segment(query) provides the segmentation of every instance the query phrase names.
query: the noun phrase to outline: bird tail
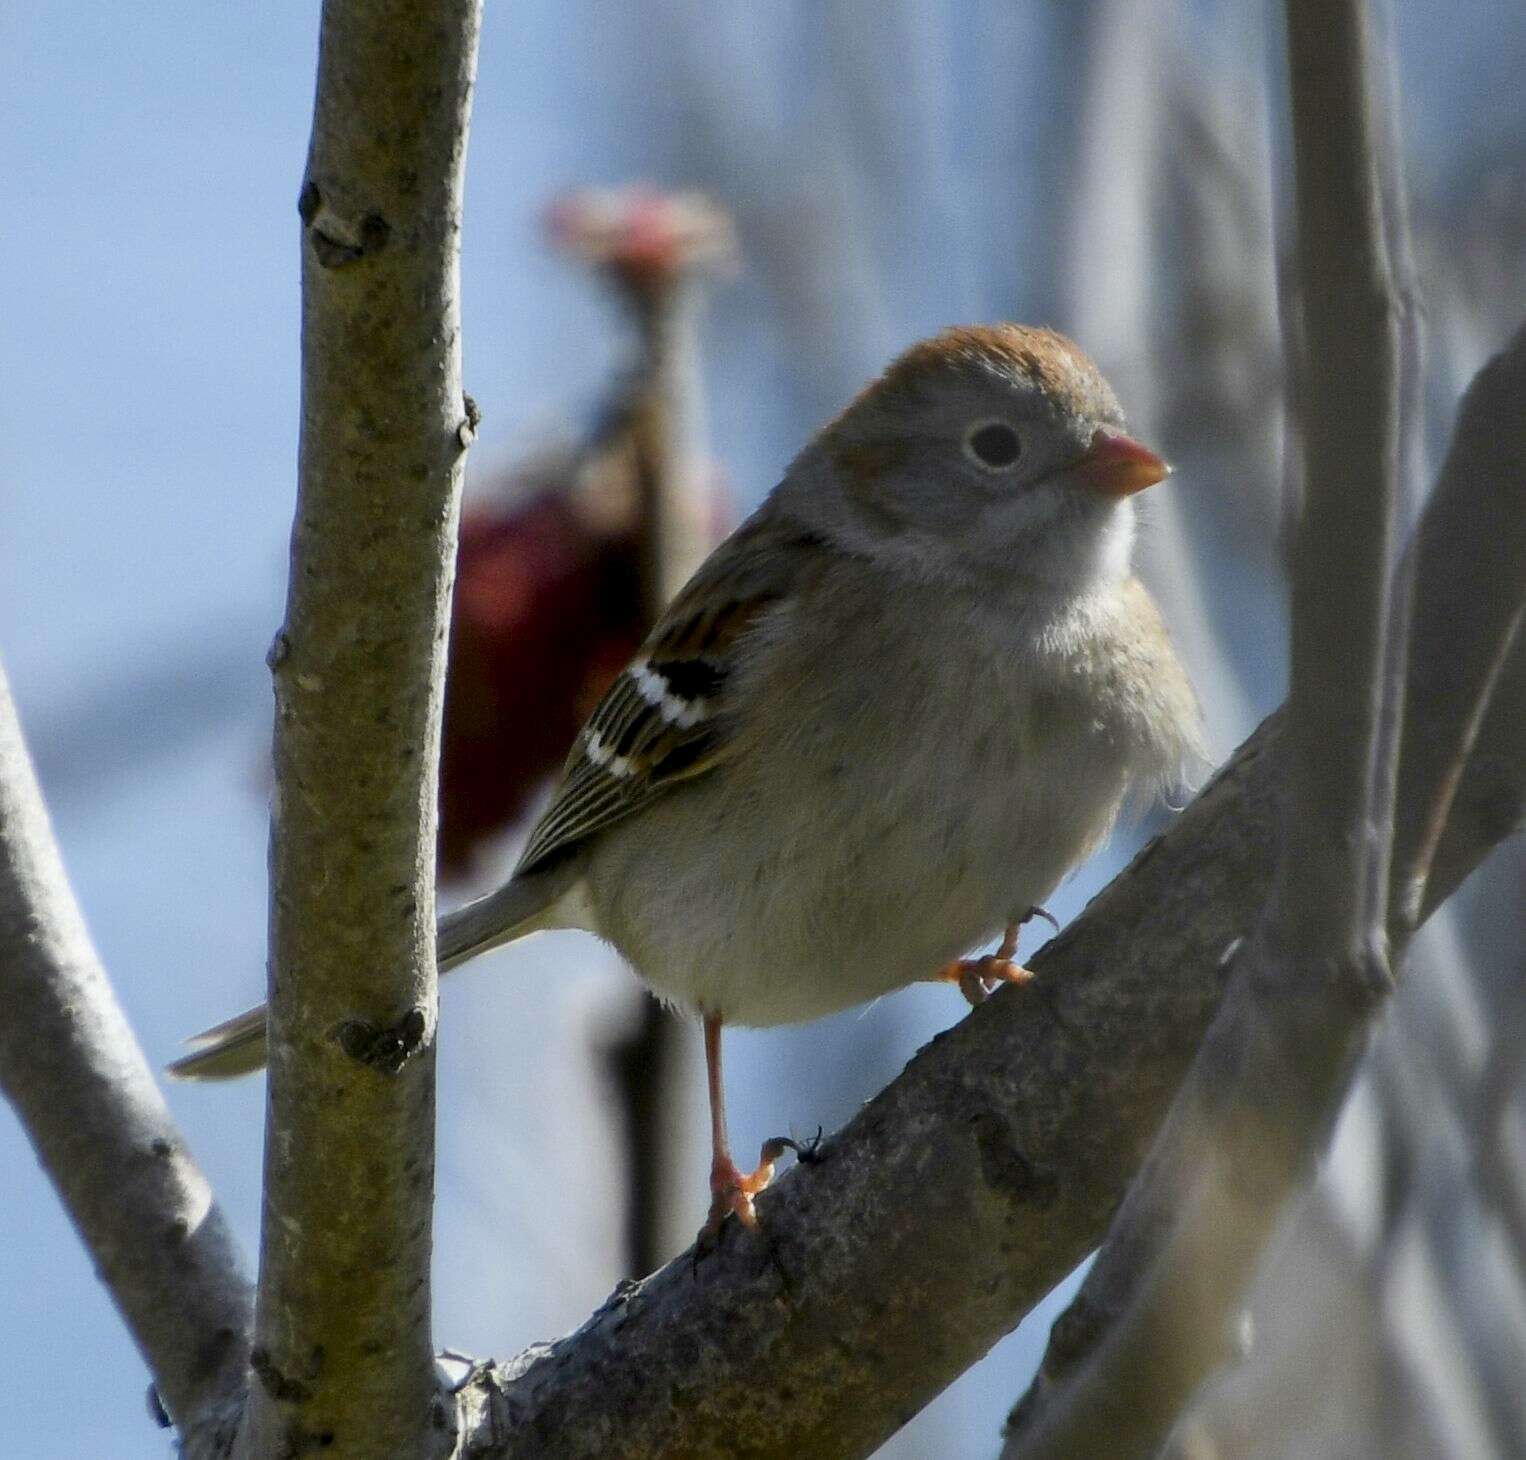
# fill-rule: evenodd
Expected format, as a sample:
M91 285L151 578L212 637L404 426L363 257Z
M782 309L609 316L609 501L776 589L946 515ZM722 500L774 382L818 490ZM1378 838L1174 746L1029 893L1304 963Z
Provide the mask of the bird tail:
M546 927L562 925L556 917L556 901L565 888L565 879L536 875L513 879L494 892L439 919L436 934L437 969L443 974L478 954ZM180 1080L225 1080L256 1072L266 1064L267 1011L262 1004L190 1038L191 1052L167 1066L166 1074Z
M266 1061L266 1007L262 1004L189 1038L192 1052L166 1066L166 1072L171 1078L187 1080L228 1080L263 1068Z
M436 932L436 956L439 973L446 973L479 954L542 929L562 925L555 912L559 896L565 889L564 879L544 874L535 874L513 878L497 890L440 918Z

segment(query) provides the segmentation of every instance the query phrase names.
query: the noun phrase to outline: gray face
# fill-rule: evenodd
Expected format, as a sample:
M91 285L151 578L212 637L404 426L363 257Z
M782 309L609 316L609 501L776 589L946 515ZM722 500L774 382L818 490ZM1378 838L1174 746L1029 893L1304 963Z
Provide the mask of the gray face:
M1087 488L1070 475L1099 428L1122 430L1123 418L1115 397L1088 360L1056 337L1048 336L1028 369L1025 355L973 351L916 358L914 351L849 408L827 434L824 446L855 535L877 541L881 551L933 571L1017 576L1068 587L1104 571L1113 577L1126 566L1131 510Z

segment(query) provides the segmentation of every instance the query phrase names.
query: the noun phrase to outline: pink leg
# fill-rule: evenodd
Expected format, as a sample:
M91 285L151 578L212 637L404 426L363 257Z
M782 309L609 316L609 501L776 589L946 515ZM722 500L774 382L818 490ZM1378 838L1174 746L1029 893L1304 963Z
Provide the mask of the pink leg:
M707 1014L703 1018L704 1040L712 1136L711 1207L700 1239L714 1239L728 1214L734 1213L743 1226L756 1227L753 1197L767 1186L772 1179L775 1163L789 1143L779 1138L764 1143L757 1168L746 1176L736 1166L729 1149L721 1059L721 1018Z

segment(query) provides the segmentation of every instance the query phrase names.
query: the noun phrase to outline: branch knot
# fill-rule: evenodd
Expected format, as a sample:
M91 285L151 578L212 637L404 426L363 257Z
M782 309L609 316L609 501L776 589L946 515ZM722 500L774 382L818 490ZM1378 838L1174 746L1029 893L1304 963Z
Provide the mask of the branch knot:
M347 1020L336 1027L331 1036L350 1057L360 1063L389 1075L396 1075L422 1046L428 1022L423 1010L415 1007L392 1025L379 1026L363 1020Z

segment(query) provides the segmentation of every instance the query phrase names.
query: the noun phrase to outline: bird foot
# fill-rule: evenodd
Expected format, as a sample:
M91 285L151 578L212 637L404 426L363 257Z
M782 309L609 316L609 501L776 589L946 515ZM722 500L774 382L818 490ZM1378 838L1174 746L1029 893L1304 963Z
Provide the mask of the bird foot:
M1011 923L1006 929L1000 945L995 953L972 959L959 959L945 965L931 979L956 984L972 1008L980 1004L1003 983L1022 985L1033 981L1033 973L1015 961L1019 923ZM1040 909L1032 909L1022 922L1037 914L1049 916Z
M1032 972L1011 959L992 955L974 959L956 960L939 971L934 980L956 984L971 1006L978 1006L1004 983L1020 985L1030 982L1034 977Z
M768 1186L773 1177L776 1162L786 1149L794 1148L795 1143L786 1138L778 1137L766 1141L762 1146L759 1163L752 1173L744 1175L728 1157L717 1156L713 1161L710 1179L712 1198L709 1215L700 1235L701 1245L711 1244L717 1239L727 1216L734 1214L742 1226L752 1229L758 1225L753 1198Z

